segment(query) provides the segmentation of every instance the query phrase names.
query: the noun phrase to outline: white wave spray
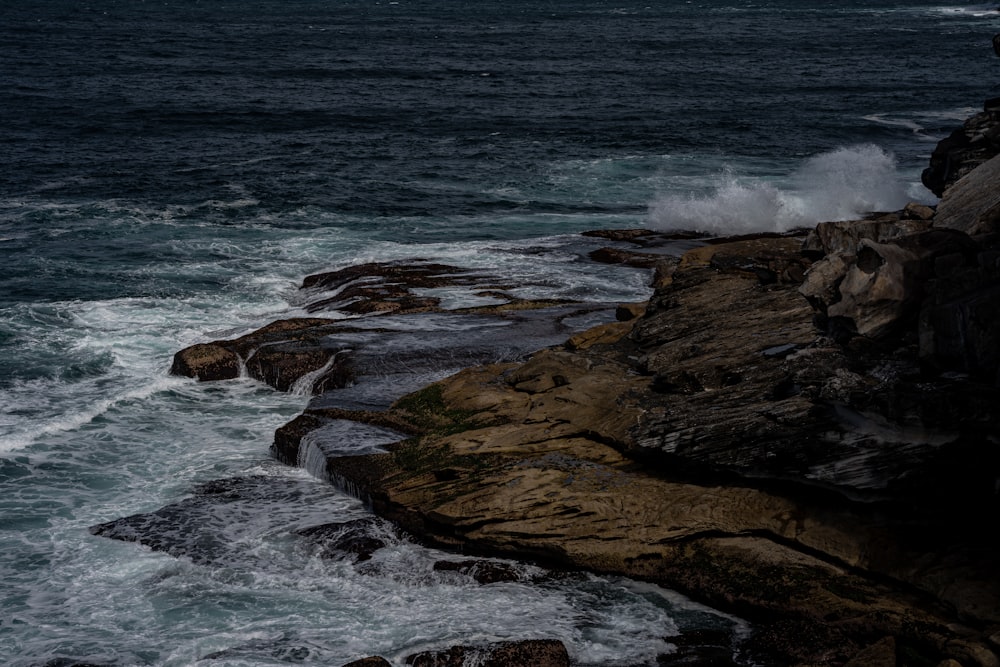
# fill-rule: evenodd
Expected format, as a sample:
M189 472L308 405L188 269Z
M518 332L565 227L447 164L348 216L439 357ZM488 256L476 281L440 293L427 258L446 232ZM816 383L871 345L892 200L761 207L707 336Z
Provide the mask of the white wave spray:
M784 231L825 221L859 218L872 211L897 210L908 202L907 188L897 173L895 157L872 143L841 148L812 157L782 183L775 184L759 178L740 177L731 169L724 170L708 195L663 194L649 206L649 226L663 230L688 230L721 234Z

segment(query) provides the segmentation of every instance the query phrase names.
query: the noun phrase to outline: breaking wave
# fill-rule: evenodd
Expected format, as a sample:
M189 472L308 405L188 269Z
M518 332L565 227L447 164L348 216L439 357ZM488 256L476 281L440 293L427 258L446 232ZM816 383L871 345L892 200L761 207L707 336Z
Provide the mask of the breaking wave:
M897 173L895 157L872 143L838 149L812 157L782 182L772 183L760 178L738 176L732 169L722 170L708 194L666 194L657 198L649 207L649 225L664 230L690 230L710 233L729 234L788 230L825 221L858 218L872 211L897 210L909 202L906 186Z

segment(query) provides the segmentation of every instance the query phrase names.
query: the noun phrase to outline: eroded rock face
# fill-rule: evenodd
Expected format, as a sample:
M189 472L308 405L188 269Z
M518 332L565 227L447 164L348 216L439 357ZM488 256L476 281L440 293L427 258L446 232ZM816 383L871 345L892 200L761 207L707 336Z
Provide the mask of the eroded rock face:
M355 419L395 422L415 436L387 446L385 453L330 458L331 478L343 480L367 497L379 514L439 545L492 555L526 558L651 580L764 623L746 649L780 661L841 665L887 636L903 651L985 665L996 658L979 628L1000 625L1000 586L991 572L998 552L961 516L971 508L999 517L992 481L1000 469L996 444L995 391L970 383L932 384L922 373L915 345L890 352L863 344L840 345L813 326L813 312L795 280L810 263L799 251L803 238L789 237L709 244L691 251L666 270L644 314L615 324L629 328L586 345L570 344L538 352L525 362L471 368L405 397L384 412ZM879 242L861 238L860 247L879 247Z
M994 236L938 227L933 209L914 204L899 212L821 225L811 232L728 239L693 238L682 257L665 250L655 232L637 229L596 235L640 248L600 250L593 259L652 270L655 292L645 307L622 308L597 327L574 331L541 325L547 319L561 322L576 306L552 304L523 314L500 282L451 267L366 266L307 279L305 288L319 310L352 307L355 313L433 313L435 305L410 300L397 286L379 287L373 273L427 287L455 279L501 300L488 316L518 317L518 335L545 348L526 358L480 353L492 337L468 334L448 354L468 368L409 393L393 377L392 401L372 402L355 385L325 394L275 436L274 454L287 463L303 464L303 452L321 453L323 476L369 502L378 514L431 543L473 554L517 558L650 580L758 622L743 652L766 664L890 664L917 656L926 663L952 659L963 665L1000 666L1000 582L994 572L1000 553L984 527L1000 520L1000 390L998 386L998 252ZM320 321L313 325L288 323L257 335L280 335L272 368L313 346L342 352L355 381L405 347L414 365L442 341L394 345L355 325ZM181 365L221 376L254 342L223 341L185 352ZM330 441L350 423L400 434L351 452ZM469 656L462 647L419 658L443 665ZM476 561L441 566L476 576ZM447 317L481 317L484 310L467 309Z
M1000 188L996 187L1000 179L1000 156L996 156L987 161L954 183L943 196L938 206L934 221L936 227L941 228L956 229L972 236L987 234L994 234L1000 232Z
M965 120L962 128L957 129L948 137L938 143L931 156L929 165L922 174L922 183L938 197L942 197L954 183L1000 153L1000 109L992 107Z
M421 359L441 359L451 355L457 367L528 350L555 343L585 326L568 324L568 320L595 313L598 320L612 320L614 304L582 304L564 299L521 299L507 291L516 286L484 274L452 266L414 260L410 262L367 263L305 278L300 291L307 312L330 312L335 318L294 318L280 320L238 338L193 345L176 353L170 373L206 381L233 379L245 374L281 390L318 395L329 389L342 388L371 373L372 367L390 365L395 361L418 366ZM447 324L437 320L422 333L421 321L414 319L408 335L378 335L385 332L378 323L379 318L423 315L448 317L463 334L463 341L441 342ZM483 304L457 309L442 308L440 298L418 294L419 290L460 286ZM514 324L508 331L510 341L486 341L500 321ZM527 312L549 309L544 323ZM550 338L555 331L561 332L557 338Z

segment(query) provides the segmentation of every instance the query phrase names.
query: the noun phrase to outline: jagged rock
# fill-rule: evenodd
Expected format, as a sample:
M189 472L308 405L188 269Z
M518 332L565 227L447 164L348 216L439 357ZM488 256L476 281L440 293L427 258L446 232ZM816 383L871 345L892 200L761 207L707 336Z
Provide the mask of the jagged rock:
M803 244L803 252L818 259L824 257L850 257L856 254L862 241L865 240L883 243L929 229L931 225L930 218L921 217L905 218L898 214L883 214L870 219L844 221L822 222L809 232Z
M1000 187L996 187L1000 179L1000 156L995 156L964 176L948 189L938 205L934 221L934 227L956 229L973 236L1000 232ZM1000 132L1000 123L996 129Z
M879 349L841 347L812 326L812 308L798 293L790 267L809 264L799 253L801 237L720 242L688 252L656 291L644 316L629 321L633 333L603 345L546 349L523 363L471 368L401 400L387 414L419 436L387 446L385 453L329 459L331 473L355 486L380 514L432 542L498 556L525 557L652 580L766 624L751 642L755 650L805 662L844 663L879 637L890 636L919 654L958 657L958 637L987 665L991 651L958 617L1000 623L1000 586L990 574L995 554L954 513L973 505L993 515L992 476L1000 467L988 434L996 432L997 415L987 416L996 394L926 389L915 355L883 358ZM857 505L846 499L863 498L889 504Z
M415 667L461 667L471 663L481 667L570 667L569 657L564 645L559 640L524 640L520 641L499 642L483 647L458 646L442 651L429 651L411 655L405 659L405 664Z
M1000 476L1000 390L997 386L997 241L931 225L933 211L911 204L906 210L843 223L824 223L810 233L696 240L680 259L655 263L653 295L645 309L531 355L470 368L401 397L384 411L314 407L276 434L276 453L287 462L298 462L302 440L343 417L409 434L374 453L328 456L326 470L340 485L366 500L378 514L435 545L491 556L516 558L649 580L754 621L757 629L741 648L764 664L874 665L905 660L927 665L950 659L969 667L997 666L995 631L1000 625L1000 582L994 574L1000 552L985 529L1000 517L996 481ZM310 282L309 290L348 290L356 280L368 288L367 267ZM655 233L631 230L597 236L655 251L664 240ZM471 655L464 647L412 657L412 664L459 664ZM421 282L448 279L438 267L418 275ZM475 276L466 276L482 294L495 294ZM357 329L342 337L357 342Z
M232 379L238 377L244 367L249 376L264 382L280 390L287 391L305 376L322 371L322 377L314 377L310 390L317 393L329 386L342 386L351 380L351 373L346 357L336 357L338 350L323 345L323 337L336 330L335 320L316 318L295 318L274 322L258 330L235 339L193 345L176 353L171 368L172 374L195 378L201 381Z
M1000 153L1000 109L990 107L966 120L961 128L955 130L946 138L938 143L931 155L928 167L923 171L921 179L924 185L938 197L942 197L954 183L984 163Z
M920 278L921 258L914 252L893 244L879 243L864 239L860 243L853 262L842 277L837 290L839 298L826 307L828 317L850 320L857 334L877 340L897 333L899 327L913 313L923 297Z

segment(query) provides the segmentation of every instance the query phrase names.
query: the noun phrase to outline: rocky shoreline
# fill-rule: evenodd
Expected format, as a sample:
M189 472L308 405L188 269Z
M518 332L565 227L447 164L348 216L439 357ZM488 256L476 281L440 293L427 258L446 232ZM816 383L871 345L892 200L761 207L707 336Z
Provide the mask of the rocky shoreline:
M304 413L277 431L271 452L288 465L316 464L330 480L369 502L376 514L425 542L471 556L520 558L557 569L580 569L654 582L754 622L755 632L738 647L746 660L774 664L1000 666L1000 553L993 536L1000 514L1000 159L996 157L1000 115L988 109L941 144L923 180L943 197L937 207L917 206L789 233L722 239L634 230L592 232L605 245L589 254L593 262L617 263L650 272L654 293L646 304L612 304L520 299L504 278L422 261L361 265L306 278L301 289L308 318L278 321L244 337L194 346L178 352L171 372L208 381L249 375L282 390L307 390L316 395ZM544 642L490 648L488 665L568 665L564 650ZM446 308L439 294L454 286L473 291L482 305L458 310ZM412 661L416 665L463 664L466 648ZM373 438L369 450L337 448L347 432ZM94 528L96 533L130 540L117 522ZM662 658L661 664L700 664L680 654ZM376 656L355 664L385 664ZM375 386L357 380L378 376Z

